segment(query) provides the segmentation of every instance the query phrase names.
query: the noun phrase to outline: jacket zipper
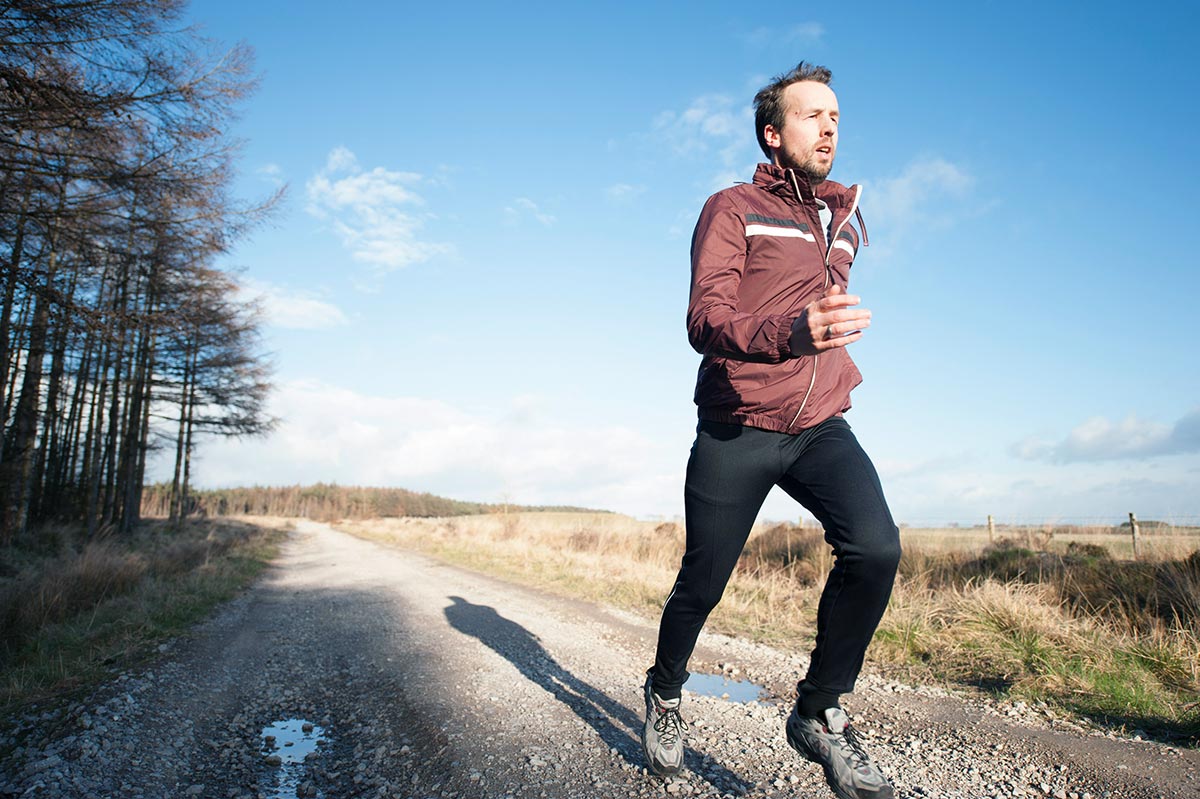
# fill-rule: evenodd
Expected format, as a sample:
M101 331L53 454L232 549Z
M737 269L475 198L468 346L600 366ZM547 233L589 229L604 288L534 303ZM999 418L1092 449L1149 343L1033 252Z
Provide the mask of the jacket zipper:
M856 185L854 197L850 208L841 222L834 231L830 232L829 237L826 241L824 260L825 278L823 284L822 294L827 291L832 281L831 266L829 261L833 243L845 225L856 212L861 191L861 186ZM815 385L819 354L813 354L813 368L809 386L798 410L786 429L789 433L798 420L805 407ZM795 177L794 171L789 169L788 173L792 179L793 187L798 200L802 199ZM825 232L822 227L822 237L825 238Z

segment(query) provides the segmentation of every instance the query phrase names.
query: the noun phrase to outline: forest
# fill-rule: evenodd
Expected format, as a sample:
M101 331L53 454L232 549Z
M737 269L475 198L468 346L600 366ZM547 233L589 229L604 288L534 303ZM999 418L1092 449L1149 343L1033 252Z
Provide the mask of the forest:
M530 506L465 501L399 488L349 486L319 483L306 486L258 486L192 491L188 493L185 513L208 517L223 516L262 516L306 518L322 521L407 517L421 518L534 512L605 513L572 506ZM144 490L142 512L149 516L164 517L169 514L175 494L171 483L148 485Z
M273 424L265 409L272 371L260 340L261 312L241 293L236 277L216 265L236 241L269 217L283 190L250 204L232 194L239 145L229 132L238 107L256 87L251 52L244 44L223 48L186 25L180 0L21 0L0 3L0 409L0 545L11 543L32 525L51 520L81 523L90 537L102 530L128 531L139 519L148 458L161 448L174 457L166 514L177 519L187 502L191 452L204 435L245 435L266 433Z

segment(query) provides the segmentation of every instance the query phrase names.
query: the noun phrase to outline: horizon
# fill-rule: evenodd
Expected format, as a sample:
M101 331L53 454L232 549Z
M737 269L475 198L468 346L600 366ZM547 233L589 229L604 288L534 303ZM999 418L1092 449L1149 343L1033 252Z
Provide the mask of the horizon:
M399 491L415 495L428 495L436 499L468 505L479 505L487 507L511 507L524 512L558 512L582 514L592 513L621 515L642 522L684 522L684 514L629 514L612 509L565 504L523 503L501 500L489 501L435 494L399 486L355 484L342 484L335 481L319 481L314 483L296 484L262 484L192 488L188 494L209 492L299 489L303 490L320 487L339 489L373 491ZM1050 525L1069 527L1129 527L1129 513L1108 522L1096 516L1079 521L1068 518L1001 518L992 513L992 521L996 528L1023 528ZM946 520L936 525L916 525L901 519L896 520L897 527L926 530L987 528L987 517L981 520ZM1163 525L1174 528L1200 528L1200 519L1175 520L1145 517L1133 511L1139 525L1153 527ZM755 523L756 527L779 524L820 525L806 512L790 518L759 517ZM169 490L170 482L155 482L145 487Z

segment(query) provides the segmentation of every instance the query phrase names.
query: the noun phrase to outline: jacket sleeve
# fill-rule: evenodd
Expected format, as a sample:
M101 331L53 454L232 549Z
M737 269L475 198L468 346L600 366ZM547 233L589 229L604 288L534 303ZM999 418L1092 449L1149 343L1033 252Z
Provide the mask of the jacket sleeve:
M689 341L698 353L745 361L775 363L791 358L789 343L792 318L780 315L757 315L739 311L739 290L746 264L747 248L744 217L727 194L723 192L712 196L702 210L692 241L691 289L687 317Z

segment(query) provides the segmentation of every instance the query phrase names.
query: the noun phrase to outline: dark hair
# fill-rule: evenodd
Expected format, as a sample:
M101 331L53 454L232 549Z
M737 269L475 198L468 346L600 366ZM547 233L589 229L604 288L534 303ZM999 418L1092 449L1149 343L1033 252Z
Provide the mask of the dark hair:
M769 160L772 155L771 151L765 140L764 131L765 126L770 125L778 131L784 127L787 110L783 98L784 91L789 86L797 82L811 81L829 85L833 75L828 68L801 61L795 68L778 76L755 95L754 100L756 134L760 147Z

